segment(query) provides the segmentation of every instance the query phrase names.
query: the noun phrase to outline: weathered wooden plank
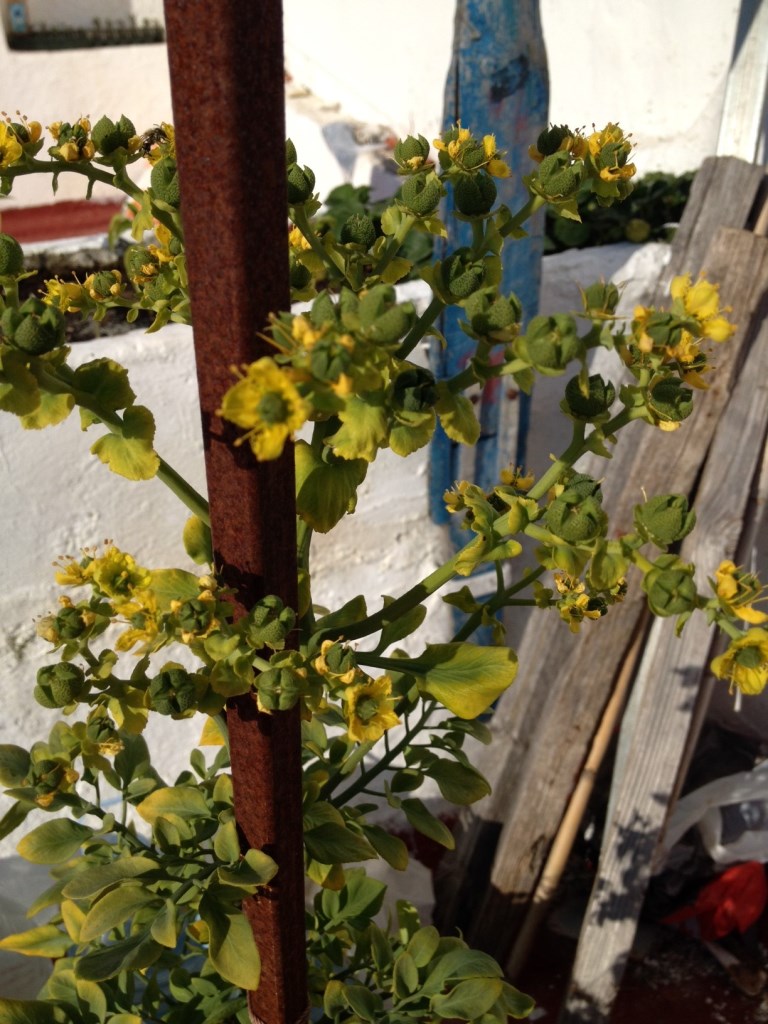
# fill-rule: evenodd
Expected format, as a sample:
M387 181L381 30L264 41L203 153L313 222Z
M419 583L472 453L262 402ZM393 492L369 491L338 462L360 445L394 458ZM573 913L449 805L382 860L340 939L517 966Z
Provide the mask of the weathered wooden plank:
M675 620L656 620L633 692L632 729L614 809L605 832L600 863L578 949L570 991L560 1024L584 1024L607 1019L634 939L638 917L650 876L653 856L667 816L701 681L706 671L706 655L713 638L704 618L698 615L688 623L680 639L675 634ZM718 424L696 497L698 528L683 545L682 557L697 564L701 588L723 558L735 556L755 470L760 460L768 419L768 324L764 320ZM753 292L768 288L768 240L730 231L720 237L721 256L741 251L758 257Z
M445 863L437 884L440 924L464 926L473 942L505 959L558 827L598 721L609 698L614 678L645 602L635 586L622 605L613 607L608 617L593 628L585 627L579 635L542 629L538 618L527 628L520 650L521 676L501 702L492 722L495 744L478 755L479 766L493 786L493 795L474 811L465 812L459 824L456 858ZM719 371L709 393L701 396L692 416L680 431L662 436L639 423L628 429L622 437L604 486L605 501L618 531L631 529L633 506L642 500L642 487L650 493L687 492L693 487L720 414L726 404L744 335L718 350ZM722 294L734 302L736 322L746 324L757 299L753 293L734 294L760 265L759 239L751 238L738 254L731 248L709 257L712 278L722 280ZM498 845L490 879L486 880L490 846L498 835ZM464 883L456 878L466 872Z
M761 161L760 148L764 145L766 90L768 79L768 5L762 0L742 0L733 56L727 82L717 146L718 155L738 156L749 161Z

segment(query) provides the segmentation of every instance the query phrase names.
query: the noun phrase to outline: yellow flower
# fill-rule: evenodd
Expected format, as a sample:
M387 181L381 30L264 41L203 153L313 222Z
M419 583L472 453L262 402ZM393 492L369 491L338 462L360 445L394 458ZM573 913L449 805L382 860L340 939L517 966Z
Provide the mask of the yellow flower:
M132 556L119 550L114 546L110 546L103 555L93 560L88 567L88 575L96 587L107 597L115 600L116 610L120 610L119 604L132 600L136 591L149 588L151 581L151 573L146 569L137 565Z
M509 177L511 173L511 169L507 163L500 159L500 154L496 149L495 135L485 135L483 138L483 147L487 162L487 169L489 174L494 177L503 178Z
M361 743L380 739L384 732L400 723L394 711L395 698L391 695L392 682L388 675L384 675L375 680L369 678L367 682L357 685L347 687L344 692L345 708L345 716L348 722L348 734L351 739Z
M685 274L674 277L670 286L670 294L675 301L681 304L686 315L698 321L703 336L717 343L722 343L731 337L736 328L723 314L731 311L731 307L720 306L719 286L708 281L704 275L700 276L696 283L692 285L691 274Z
M743 693L753 695L760 694L768 682L768 630L757 628L751 628L740 638L732 640L726 652L713 660L711 666L713 674L718 678L729 680L731 692L735 686Z
M527 492L531 487L536 479L533 473L524 473L522 466L512 469L511 467L508 469L501 469L500 476L501 483L515 488L520 491Z
M289 244L290 248L300 252L309 250L311 249L311 245L298 227L294 226L289 230Z
M45 282L46 291L42 296L42 301L49 305L54 306L64 312L76 313L81 311L85 299L82 285L78 282L64 282L58 279L52 279Z
M279 457L286 441L306 420L308 409L286 372L280 369L271 357L264 357L243 368L245 372L237 382L224 395L218 414L225 419L246 430L245 434L236 440L235 445L248 441L252 450L259 461L275 459Z
M715 580L712 584L722 607L731 614L752 625L758 625L768 621L768 614L761 612L753 607L754 602L760 599L765 590L756 575L738 569L732 561L726 560L720 564L715 574Z
M5 169L18 160L22 155L22 148L13 131L8 124L0 122L0 170Z
M323 331L315 328L312 324L309 318L303 315L298 315L293 318L291 329L291 338L301 347L308 351L312 349L318 340L322 337Z

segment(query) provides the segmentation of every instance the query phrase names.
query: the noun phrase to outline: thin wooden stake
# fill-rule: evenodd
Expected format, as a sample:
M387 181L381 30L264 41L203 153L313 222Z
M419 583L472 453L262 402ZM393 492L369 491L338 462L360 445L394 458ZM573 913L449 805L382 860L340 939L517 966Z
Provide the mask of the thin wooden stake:
M612 694L606 706L590 749L532 898L529 908L506 965L506 976L513 981L519 976L526 962L537 933L560 882L593 790L596 778L623 709L627 692L632 679L646 633L649 617L647 611L640 619L620 671Z

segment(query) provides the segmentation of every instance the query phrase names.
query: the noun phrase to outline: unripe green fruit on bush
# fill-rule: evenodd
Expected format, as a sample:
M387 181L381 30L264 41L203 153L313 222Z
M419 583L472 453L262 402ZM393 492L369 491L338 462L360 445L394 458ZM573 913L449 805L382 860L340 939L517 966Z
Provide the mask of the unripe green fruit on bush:
M14 237L0 232L0 276L12 276L20 273L23 268L23 253L21 247Z

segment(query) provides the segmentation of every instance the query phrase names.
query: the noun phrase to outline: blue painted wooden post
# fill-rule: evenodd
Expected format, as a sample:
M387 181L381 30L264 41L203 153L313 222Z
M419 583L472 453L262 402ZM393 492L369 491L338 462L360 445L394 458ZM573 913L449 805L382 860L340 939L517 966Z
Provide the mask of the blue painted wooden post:
M459 121L477 136L493 133L513 172L509 179L496 179L499 201L514 211L524 204L529 196L519 177L533 167L527 151L547 122L548 98L548 75L537 0L457 0L452 63L445 87L444 122L445 129ZM439 430L432 447L430 474L430 503L432 519L440 524L449 521L442 495L457 479L468 477L487 489L498 481L499 470L510 463L524 463L528 402L512 383L493 382L486 387L480 399L481 437L475 450L475 467L470 474L459 467L460 447ZM539 294L544 219L536 218L526 226L531 231L527 239L507 243L504 253L503 292L515 292L521 300L526 320L536 314ZM458 327L459 311L454 306L446 310L441 326L449 345L438 357L437 374L447 378L462 368L472 353L473 343ZM471 243L471 225L449 218L446 252ZM467 541L465 532L455 538L461 545Z

